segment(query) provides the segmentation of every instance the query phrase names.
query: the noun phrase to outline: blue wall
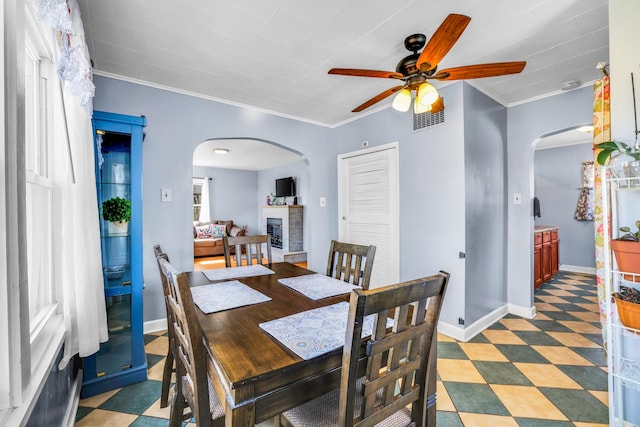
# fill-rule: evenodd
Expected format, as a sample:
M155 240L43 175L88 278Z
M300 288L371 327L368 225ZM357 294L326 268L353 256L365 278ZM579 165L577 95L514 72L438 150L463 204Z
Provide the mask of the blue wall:
M465 182L466 285L465 290L465 324L469 325L505 304L507 300L506 273L506 211L505 203L506 173L506 108L468 85L464 85Z
M507 109L507 155L508 185L507 190L508 222L508 255L507 278L509 303L523 307L533 307L533 230L534 224L532 210L534 179L533 169L534 145L537 139L557 132L593 122L592 87L588 86L579 89L512 107ZM510 201L514 193L521 193L522 204L515 204Z
M310 177L323 175L323 179L310 179L307 188L310 201L334 193L337 179L334 146L330 139L331 129L248 109L104 77L95 76L96 93L94 109L133 115L145 115L148 123L143 149L143 256L145 285L144 298L144 321L165 319L162 289L152 250L154 244L160 244L179 270L191 270L193 266L192 215L192 199L193 153L196 146L207 139L218 138L240 138L259 139L276 143L303 154L307 158ZM313 232L305 235L305 245L309 253L309 265L311 269L322 270L326 264L326 256L330 241L337 233L335 214L331 209L321 209L311 204L306 210L307 221L314 224ZM173 192L173 202L161 203L160 188L170 188Z
M144 114L148 121L143 157L144 195L143 245L145 282L144 319L148 321L164 318L161 286L152 255L152 245L161 243L179 269L192 269L191 210L192 151L202 141L212 138L254 138L278 144L301 154L305 159L289 173L301 180L300 187L304 188L301 203L305 205L305 250L309 253L309 269L323 271L330 240L337 237L337 155L359 150L363 140L368 140L370 147L397 141L399 145L400 205L400 280L407 280L445 270L452 275L441 319L455 326L459 317L466 318L468 324L507 303L527 308L533 307L531 279L531 236L533 221L531 213L533 149L535 139L546 134L591 121L591 91L586 88L507 109L486 97L462 81L439 89L445 100L445 122L413 132L411 115L388 108L334 128L328 128L252 110L103 77L96 77L95 109L126 114ZM285 169L259 172L255 207L256 217L274 178ZM173 188L173 203L160 203L159 188ZM513 192L521 192L524 202L520 207L508 203ZM459 251L477 256L466 261L458 257ZM317 202L321 196L326 198L328 206L321 208ZM505 166L508 172L508 184L504 179ZM508 231L505 245L505 223ZM507 137L505 158L505 128Z
M592 143L575 145L535 151L535 194L540 200L542 217L535 219L535 225L551 225L559 227L560 246L559 253L561 265L589 268L595 268L595 238L593 221L578 221L574 219L574 215L582 183L582 162L593 160Z

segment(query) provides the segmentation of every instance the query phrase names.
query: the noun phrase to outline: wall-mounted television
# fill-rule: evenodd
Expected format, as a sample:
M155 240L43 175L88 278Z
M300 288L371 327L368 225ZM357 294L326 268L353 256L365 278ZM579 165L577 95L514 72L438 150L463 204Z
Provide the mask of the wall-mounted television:
M286 178L276 179L276 197L290 197L296 195L295 186L295 182L292 176Z

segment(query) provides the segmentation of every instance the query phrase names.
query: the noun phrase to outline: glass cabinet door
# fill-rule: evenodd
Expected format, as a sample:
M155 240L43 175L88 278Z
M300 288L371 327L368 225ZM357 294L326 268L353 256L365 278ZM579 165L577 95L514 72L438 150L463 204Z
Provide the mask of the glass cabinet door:
M146 123L145 117L135 117L94 111L93 121L94 127L96 186L100 225L104 293L107 319L108 341L102 343L98 352L83 359L84 380L82 390L82 398L87 397L132 383L147 380L142 327L142 282L141 241L142 179L141 172L143 128Z
M97 139L100 140L96 148L99 148L98 159L97 182L101 227L102 260L108 325L109 341L102 346L97 356L97 372L100 376L130 368L132 355L131 346L132 337L131 322L131 240L129 234L129 227L131 212L130 172L131 168L131 135L98 130Z

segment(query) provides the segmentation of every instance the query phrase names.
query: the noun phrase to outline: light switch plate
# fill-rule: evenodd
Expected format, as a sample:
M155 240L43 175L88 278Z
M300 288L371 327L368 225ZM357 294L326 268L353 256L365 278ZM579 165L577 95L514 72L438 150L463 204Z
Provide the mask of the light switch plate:
M171 202L172 200L172 190L169 188L162 188L161 191L161 201L164 202Z
M325 197L321 197L320 200L320 207L326 207L326 199Z

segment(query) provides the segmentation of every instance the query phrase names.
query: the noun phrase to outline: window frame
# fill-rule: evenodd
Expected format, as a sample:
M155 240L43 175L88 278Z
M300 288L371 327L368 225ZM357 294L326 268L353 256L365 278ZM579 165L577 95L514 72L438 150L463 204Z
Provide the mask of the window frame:
M29 318L28 271L26 232L26 188L28 180L47 185L51 190L53 221L56 211L60 212L60 196L51 180L48 153L38 152L40 167L37 172L47 174L46 178L26 170L26 114L25 71L27 48L40 57L40 70L47 73L49 82L46 89L46 105L52 106L54 101L54 87L59 83L54 68L46 58L51 58L46 32L36 18L36 1L6 0L0 10L0 40L4 49L0 69L5 84L0 90L2 97L0 108L4 120L0 127L0 161L4 166L6 173L0 175L0 222L6 226L0 228L0 323L0 365L9 375L8 381L0 381L0 425L22 425L30 414L62 347L65 336L60 274L56 269L55 247L60 238L56 230L52 231L50 248L53 303L46 306L32 323ZM48 108L44 114L48 124L38 129L39 136L46 138L49 145L56 141L51 137L54 127L52 108Z

